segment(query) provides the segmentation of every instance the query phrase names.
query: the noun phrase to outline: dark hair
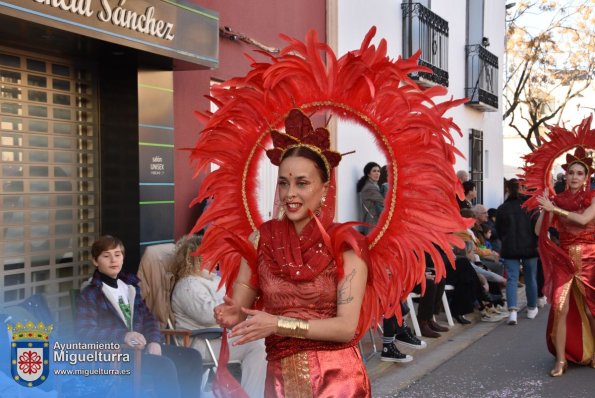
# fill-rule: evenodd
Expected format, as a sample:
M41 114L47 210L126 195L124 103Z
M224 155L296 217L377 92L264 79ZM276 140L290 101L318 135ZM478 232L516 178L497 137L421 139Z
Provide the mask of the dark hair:
M491 227L486 223L482 223L484 224L481 224L481 228L482 232L484 235L492 231Z
M364 167L363 171L364 175L358 180L357 185L357 192L361 192L361 191L365 185L368 179L368 175L372 170L374 167L378 167L380 170L380 165L374 162L368 162Z
M509 192L508 198L511 199L519 199L520 195L520 184L518 180L519 179L513 178L508 181L508 194Z
M124 246L122 242L119 238L109 235L104 235L100 237L92 244L91 251L92 258L96 261L99 255L105 251L115 249L119 247L121 250L123 255L125 254L125 250Z
M476 188L476 184L472 180L468 180L462 184L464 189L464 192L465 196Z
M378 181L378 185L381 186L385 183L389 182L388 181L388 175L387 166L385 165L380 168L380 176Z
M497 211L498 210L494 208L490 208L489 210L488 208L488 218L496 217Z
M307 147L301 146L297 146L286 151L283 156L281 160L282 161L290 157L300 157L308 159L312 161L315 165L319 172L322 182L325 183L329 180L329 176L326 167L325 163L321 156L312 150Z

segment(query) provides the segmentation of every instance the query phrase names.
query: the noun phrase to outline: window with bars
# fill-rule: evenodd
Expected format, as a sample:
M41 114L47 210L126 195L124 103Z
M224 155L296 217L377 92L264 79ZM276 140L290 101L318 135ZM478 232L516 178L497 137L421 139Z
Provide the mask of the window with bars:
M89 274L89 247L98 232L98 215L97 134L94 89L91 71L64 60L50 59L0 48L0 185L0 304L14 304L35 293L43 293L59 319L70 314L70 289L79 287L81 280Z
M477 187L477 194L476 203L483 203L483 188L484 170L483 166L484 162L483 155L483 131L479 130L471 129L470 137L469 154L470 180L474 181Z
M467 0L467 45L465 46L466 62L466 72L465 95L469 100L465 105L483 112L494 112L498 110L498 86L499 64L498 57L486 49L490 44L489 38L484 36L484 16L485 0Z
M420 0L416 1L404 0L401 5L403 22L403 55L408 58L420 50L419 64L429 68L433 72L417 72L412 74L413 78L417 80L420 85L428 87L438 84L448 87L449 83L448 60L449 23L431 10L429 1Z

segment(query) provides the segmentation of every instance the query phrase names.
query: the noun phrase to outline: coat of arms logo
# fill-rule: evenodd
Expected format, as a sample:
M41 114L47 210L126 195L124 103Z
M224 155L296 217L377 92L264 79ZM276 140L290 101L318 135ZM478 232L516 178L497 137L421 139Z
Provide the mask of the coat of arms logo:
M33 322L29 321L24 325L18 321L15 326L9 324L8 329L11 335L11 371L13 379L18 383L26 387L34 387L39 385L47 379L49 372L49 336L54 327L51 324L46 327L43 322L39 322L36 326Z

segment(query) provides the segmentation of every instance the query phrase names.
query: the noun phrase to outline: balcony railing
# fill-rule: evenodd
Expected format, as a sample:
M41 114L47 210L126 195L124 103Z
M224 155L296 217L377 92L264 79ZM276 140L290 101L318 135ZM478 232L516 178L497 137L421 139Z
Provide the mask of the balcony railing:
M498 78L499 74L498 67L498 57L490 52L480 45L466 45L466 87L465 94L469 101L466 105L485 112L493 112L498 110Z
M427 86L432 86L437 84L442 85L447 87L449 83L448 64L448 37L449 31L448 22L421 4L419 3L404 3L401 5L403 17L403 56L408 57L421 49L421 55L419 64L431 69L432 73L421 72L413 74L412 77L418 80L420 85Z

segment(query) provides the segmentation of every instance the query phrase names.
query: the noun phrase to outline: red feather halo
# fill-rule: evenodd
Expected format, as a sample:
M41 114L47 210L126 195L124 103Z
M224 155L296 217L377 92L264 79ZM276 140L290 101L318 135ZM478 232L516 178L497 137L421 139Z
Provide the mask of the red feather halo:
M360 48L338 58L326 44L319 42L315 31L309 31L305 43L282 35L288 44L277 57L266 54L268 62L253 62L246 76L231 79L212 88L212 100L220 107L215 113L197 114L206 124L191 155L198 172L214 163L220 167L206 177L193 204L208 198L214 199L193 227L193 233L208 226L199 251L206 266L220 265L223 280L230 289L242 256L256 259L250 245L240 245L228 236L232 233L244 240L263 222L257 207L256 188L257 161L270 141L270 130L281 127L290 110L297 107L305 113L328 112L364 125L373 133L387 159L391 191L387 195L385 209L377 226L367 238L369 247L369 282L362 307L359 331L365 330L384 316L400 315L400 302L417 284L426 282L424 252L430 253L434 261L438 278L445 276L445 269L435 244L452 257L451 244L463 244L452 232L467 229L467 224L460 216L454 192L463 197L462 189L454 172L455 155L462 155L454 146L451 130L460 131L452 119L443 115L450 109L463 103L466 99L435 102L433 98L447 94L446 88L438 86L423 90L408 76L411 72L430 71L418 65L419 53L408 59L390 60L386 53L387 44L384 39L376 46L370 44L376 30L374 26L366 36ZM335 233L333 245L339 252L348 233ZM347 241L352 246L358 243Z
M524 193L530 197L523 205L532 210L539 205L536 197L540 196L547 190L549 196L554 195L554 191L551 181L551 174L554 161L565 153L575 148L586 148L595 150L595 129L591 129L592 115L583 120L579 125L570 130L560 126L551 126L546 138L542 138L543 142L541 146L531 153L524 156L525 164L522 169L523 173L518 176L523 179Z

